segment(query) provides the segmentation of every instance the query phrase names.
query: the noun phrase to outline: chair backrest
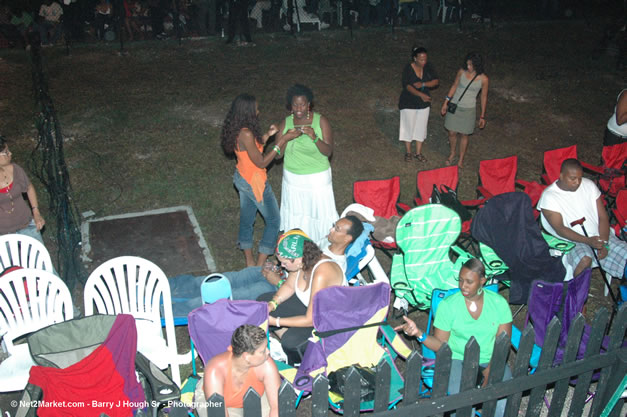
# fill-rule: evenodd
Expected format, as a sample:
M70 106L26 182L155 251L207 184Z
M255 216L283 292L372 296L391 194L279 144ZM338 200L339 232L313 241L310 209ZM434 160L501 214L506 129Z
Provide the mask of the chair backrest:
M417 183L418 197L416 202L420 205L428 204L433 191L433 185L437 186L440 191L445 192L441 185L445 185L454 190L457 189L459 175L458 166L450 166L448 167L440 168L429 170L425 170L417 172Z
M201 296L203 303L210 304L215 302L220 299L232 299L232 290L230 282L226 276L218 273L214 273L207 276L203 281L201 285Z
M622 143L609 146L604 146L602 152L602 162L605 167L613 169L621 169L625 163L627 159L627 142Z
M615 202L616 207L613 211L618 223L621 228L627 226L627 189L621 189L617 194Z
M612 196L616 196L620 191L625 188L627 167L625 165L627 161L627 142L610 146L604 146L602 153L602 161L605 169L605 173L599 177L599 185L602 191Z
M389 179L377 180L356 181L353 186L353 195L355 202L361 204L374 210L374 215L386 218L398 215L396 204L400 195L400 177L396 176Z
M139 407L131 404L139 404L146 401L146 396L135 372L135 362L137 351L137 332L133 317L129 315L107 316L97 315L68 321L44 328L28 337L29 348L34 361L40 366L31 368L29 382L42 388L44 395L59 401L60 403L80 400L90 405L92 415L100 415L105 412L110 412L110 408L101 400L105 398L116 402L117 415L133 415L132 410ZM59 414L64 415L75 414L61 404ZM158 388L161 392L165 387L165 381L158 381L164 385Z
M243 324L247 324L259 326L268 330L268 310L267 303L254 301L221 299L211 304L207 304L192 311L188 317L188 328L190 336L195 345L204 364L217 354L224 352L230 344L232 335L235 329Z
M314 297L313 304L313 324L316 331L322 332L359 326L369 323L375 323L385 321L389 307L390 295L390 286L385 283L380 283L366 286L354 287L329 287L319 291ZM376 342L378 328L377 326L339 333L322 339L322 344L326 358L326 369L327 373L352 364L358 364L369 367L377 364L381 358L384 352L380 345Z
M572 145L572 146L551 150L544 152L543 162L545 174L542 176L546 184L551 184L559 178L561 166L564 160L572 158L577 158L577 149L576 145Z
M481 161L479 167L479 175L482 186L493 195L497 195L502 193L515 191L515 181L517 170L517 155L505 158L486 160Z
M581 313L589 292L591 273L591 269L587 269L571 280L564 282L553 282L535 281L532 285L529 296L526 322L532 321L535 332L535 344L541 347L545 338L547 326L554 317L558 317L562 323L559 347L563 347L566 342L570 325L578 313ZM556 361L560 361L563 351L560 351L556 357ZM566 292L564 292L564 285L567 285ZM585 345L580 351L585 351Z
M7 234L0 236L0 255L1 271L13 266L19 266L24 268L39 269L54 273L54 271L49 253L43 244L35 238L19 234Z
M553 282L564 280L566 272L560 258L552 257L547 242L542 236L540 227L534 218L530 199L525 193L511 192L498 195L488 200L484 206L478 210L473 219L471 230L473 238L491 247L502 261L509 267L509 277L511 284L509 299L511 303L518 304L526 303L532 282L537 279Z
M165 326L166 334L165 340L168 352L168 361L172 367L172 379L179 385L180 377L177 359L177 352L170 287L166 275L157 265L143 258L131 256L123 256L108 260L94 270L87 279L84 290L84 309L86 316L94 314L94 305L96 313L109 315L126 314L132 315L143 327L138 329L140 336L147 333L163 338L161 329L162 325L161 315L163 310L163 322ZM142 331L145 325L146 332Z
M450 247L457 239L461 230L461 221L459 215L451 209L439 204L427 204L411 210L402 217L397 225L396 234L397 245L403 252L402 257L396 256L393 260L391 281L397 295L399 295L399 283L410 291L405 298L411 303L422 308L429 308L432 291L436 288L446 289L457 287L457 272L449 256Z
M73 309L71 295L65 283L57 276L49 272L41 270L24 268L13 271L0 278L0 335L4 334L3 340L8 353L12 354L14 350L13 342L16 338L55 323L61 322L73 318Z

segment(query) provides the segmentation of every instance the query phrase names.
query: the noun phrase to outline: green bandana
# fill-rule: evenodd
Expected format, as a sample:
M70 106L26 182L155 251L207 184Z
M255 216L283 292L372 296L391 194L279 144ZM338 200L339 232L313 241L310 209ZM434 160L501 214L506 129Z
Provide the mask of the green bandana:
M303 256L303 247L305 240L311 240L301 229L292 229L279 237L276 250L277 254L285 258L291 259L295 259Z

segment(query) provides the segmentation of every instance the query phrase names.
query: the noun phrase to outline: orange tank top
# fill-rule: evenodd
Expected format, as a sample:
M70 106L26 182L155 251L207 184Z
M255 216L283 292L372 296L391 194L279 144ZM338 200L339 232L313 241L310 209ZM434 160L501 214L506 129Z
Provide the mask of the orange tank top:
M267 179L266 169L257 167L250 159L247 151L240 151L239 146L234 150L237 158L237 163L236 167L240 174L251 187L257 201L260 202L263 200L263 192L264 192ZM259 151L263 154L263 145L255 141L255 143Z
M263 382L258 380L255 370L251 367L247 374L244 382L242 386L239 390L235 391L232 385L232 360L233 354L230 353L227 365L227 375L223 392L224 392L225 407L236 408L243 408L243 399L250 386L261 396L263 395L265 391Z

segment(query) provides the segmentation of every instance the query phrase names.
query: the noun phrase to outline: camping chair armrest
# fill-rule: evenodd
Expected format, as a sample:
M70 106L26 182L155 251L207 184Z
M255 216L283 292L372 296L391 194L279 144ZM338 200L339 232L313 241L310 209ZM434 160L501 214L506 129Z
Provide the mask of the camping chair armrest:
M586 163L587 162L580 161L581 164L583 168L587 170L595 173L600 175L604 174L605 170L602 166L599 166Z
M180 388L173 382L171 378L147 359L144 355L139 352L137 352L135 363L137 368L144 376L149 383L153 399L161 403L180 398Z
M482 199L468 200L464 200L460 201L461 204L467 207L478 207L484 204L487 199L489 198L480 198Z
M15 417L35 417L37 414L37 409L36 402L42 399L43 390L39 386L28 383L24 391L22 396L19 401L19 406L16 412Z
M397 210L400 212L405 213L412 209L411 208L411 207L405 203L397 202L396 205Z
M484 197L484 199L488 199L494 196L493 194L488 191L485 187L481 186L477 186L477 191L480 195Z

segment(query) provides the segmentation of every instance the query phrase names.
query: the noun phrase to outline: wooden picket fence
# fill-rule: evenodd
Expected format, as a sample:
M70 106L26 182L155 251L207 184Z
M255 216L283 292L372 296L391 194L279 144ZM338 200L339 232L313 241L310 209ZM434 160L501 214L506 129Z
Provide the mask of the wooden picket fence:
M570 385L575 387L568 401L568 417L582 416L587 399L592 402L588 416L618 417L624 401L616 395L627 373L627 347L622 347L627 329L627 302L618 312L607 335L610 339L607 351L600 353L610 315L606 309L597 311L591 326L584 359L576 360L585 324L585 318L580 314L571 326L565 348L563 361L554 367L553 361L559 340L561 324L556 317L549 324L538 366L535 370L528 369L535 337L532 325L524 328L512 370L513 379L501 382L511 345L510 340L503 334L497 338L491 363L491 369L487 386L480 389L476 388L479 356L479 346L473 338L467 343L462 373L461 392L454 395L446 395L451 362L451 350L445 344L436 355L433 388L428 398L420 398L422 356L415 350L406 362L404 394L403 400L393 409L387 409L391 369L384 361L377 367L374 411L371 417L413 417L442 416L446 412L456 410L458 416L472 417L474 406L480 405L482 417L493 417L498 399L507 398L505 417L519 415L523 396L528 398L525 417L539 417L545 401L548 405L548 417L562 416ZM311 398L311 417L328 417L328 381L323 375L314 379L314 388ZM359 375L352 369L348 375L343 414L348 417L359 416ZM279 392L279 413L281 417L296 417L296 395L290 383L284 381ZM261 416L259 395L251 388L244 399L244 417ZM224 417L222 397L214 393L207 403L209 417ZM545 395L548 387L554 389L549 402Z

